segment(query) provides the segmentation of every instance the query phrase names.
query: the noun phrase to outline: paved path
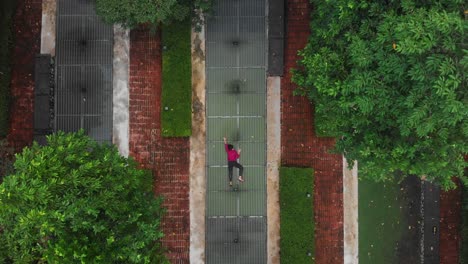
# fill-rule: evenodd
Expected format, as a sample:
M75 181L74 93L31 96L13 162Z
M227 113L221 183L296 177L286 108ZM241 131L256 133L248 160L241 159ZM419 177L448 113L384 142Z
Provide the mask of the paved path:
M9 143L14 147L16 151L20 151L22 148L31 144L33 139L33 113L34 79L34 66L35 56L39 53L40 45L41 22L42 12L42 0L17 0L17 4L18 8L14 17L13 33L16 42L11 55L12 60L11 75L11 97L10 120L10 129L8 137Z

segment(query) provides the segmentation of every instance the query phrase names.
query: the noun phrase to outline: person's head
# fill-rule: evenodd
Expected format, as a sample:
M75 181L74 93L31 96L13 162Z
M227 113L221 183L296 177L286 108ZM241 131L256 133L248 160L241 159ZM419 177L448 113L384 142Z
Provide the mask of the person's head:
M232 144L228 144L228 150L232 150L234 147Z

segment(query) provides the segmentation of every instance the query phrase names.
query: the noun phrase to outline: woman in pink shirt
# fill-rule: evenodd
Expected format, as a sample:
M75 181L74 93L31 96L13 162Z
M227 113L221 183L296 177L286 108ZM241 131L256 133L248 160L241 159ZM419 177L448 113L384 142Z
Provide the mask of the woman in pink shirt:
M237 159L239 159L241 151L241 149L240 148L237 152L234 148L233 145L227 143L227 141L226 137L222 138L224 139L225 149L227 153L228 165L229 185L232 186L233 168L233 167L237 167L239 170L239 176L238 178L239 182L244 182L243 176L243 166L237 162Z

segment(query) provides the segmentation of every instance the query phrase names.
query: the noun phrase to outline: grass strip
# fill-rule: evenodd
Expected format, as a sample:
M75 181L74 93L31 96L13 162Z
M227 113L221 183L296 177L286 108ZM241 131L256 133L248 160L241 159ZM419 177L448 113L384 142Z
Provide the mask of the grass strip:
M280 263L298 264L315 263L315 244L314 237L315 227L313 207L314 171L310 168L292 168L282 167L280 170L280 217L281 224L280 229L280 246L281 252Z
M8 132L9 111L10 97L11 66L11 62L10 60L13 43L12 22L16 6L16 0L2 0L0 3L0 139L6 136Z
M166 137L186 137L191 135L191 24L189 19L184 21L162 26L162 42L163 46L162 65L162 102L161 117L162 135Z

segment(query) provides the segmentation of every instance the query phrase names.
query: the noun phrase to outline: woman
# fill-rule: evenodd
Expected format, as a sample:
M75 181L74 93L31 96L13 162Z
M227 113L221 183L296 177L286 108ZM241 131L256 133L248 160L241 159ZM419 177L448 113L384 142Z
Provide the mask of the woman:
M239 170L239 175L238 179L240 183L244 182L243 176L243 166L237 162L240 156L241 150L240 148L237 152L234 148L233 145L227 143L227 139L226 137L222 138L224 139L225 149L227 154L228 164L229 185L232 186L233 168L233 167L237 167Z

